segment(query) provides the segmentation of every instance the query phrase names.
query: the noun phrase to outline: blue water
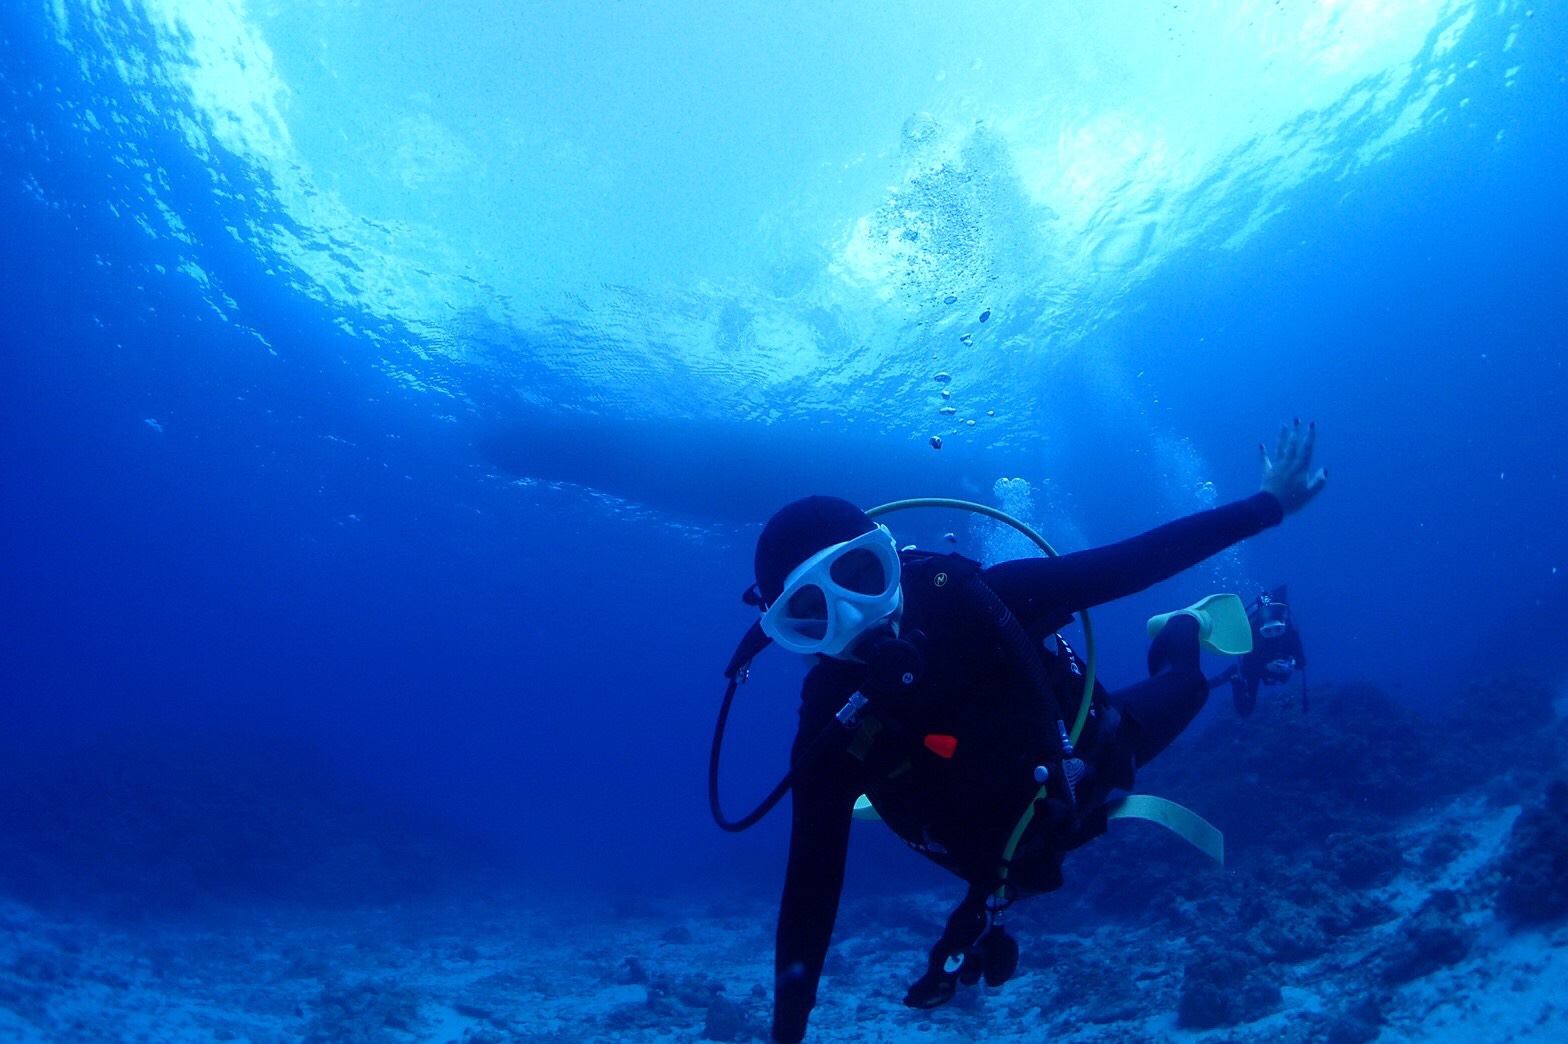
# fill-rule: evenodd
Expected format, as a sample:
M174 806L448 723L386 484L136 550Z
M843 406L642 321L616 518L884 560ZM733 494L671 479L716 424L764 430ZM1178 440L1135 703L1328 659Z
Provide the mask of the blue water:
M984 3L950 10L828 5L334 5L104 0L6 6L0 17L0 483L0 707L5 755L43 774L103 745L179 764L191 751L309 749L325 782L384 804L371 820L339 808L319 822L374 833L393 814L504 852L519 879L562 890L777 888L786 817L738 840L712 829L702 787L722 665L750 617L740 602L764 505L802 496L800 457L840 443L912 497L943 483L995 503L997 478L1027 479L1023 508L1065 549L1104 543L1256 488L1256 443L1293 415L1316 420L1329 490L1287 526L1098 616L1103 672L1114 687L1137 676L1143 618L1221 586L1248 592L1288 581L1320 682L1376 682L1418 707L1440 704L1480 669L1514 659L1556 678L1568 667L1568 471L1568 85L1568 14L1557 4L1443 2L1102 5ZM771 652L745 690L727 754L731 813L783 770L801 667ZM568 433L586 414L636 455L637 483L575 453ZM914 520L910 538L995 552L963 519ZM912 871L896 846L869 844L854 880ZM501 432L539 451L531 474L507 468L483 447ZM701 470L723 465L744 477L714 484ZM82 891L120 885L83 872Z

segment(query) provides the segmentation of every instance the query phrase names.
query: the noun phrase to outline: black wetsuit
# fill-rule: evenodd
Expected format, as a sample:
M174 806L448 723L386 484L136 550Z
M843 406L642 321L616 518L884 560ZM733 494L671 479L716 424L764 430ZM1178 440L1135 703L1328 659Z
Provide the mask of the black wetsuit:
M1299 631L1291 621L1283 634L1272 637L1262 636L1255 626L1253 632L1254 646L1252 651L1242 658L1232 681L1234 702L1238 713L1244 716L1250 715L1255 707L1258 690L1261 684L1283 684L1290 677L1290 669L1281 676L1270 670L1270 665L1277 660L1287 661L1293 670L1305 669L1306 659Z
M854 802L863 793L876 797L888 789L889 763L877 755L877 744L854 751L853 736L833 719L856 691L871 692L875 666L825 658L806 676L794 752L792 835L776 940L774 1040L792 1042L803 1039L835 921L845 865ZM972 916L992 883L997 857L1019 816L1020 804L997 801L991 791L1001 768L1017 776L1025 805L1034 787L1026 775L997 764L991 750L1010 747L1016 734L1056 725L1037 721L1016 679L964 675L1003 669L992 648L969 648L924 634L931 661L920 672L938 692L936 731L957 737L957 751L936 770L946 774L947 791L929 795L941 843L921 849L971 883L970 895L954 920L968 907ZM1038 641L1069 623L1073 613L1141 591L1282 520L1278 500L1261 493L1237 503L1184 518L1117 544L1058 557L1008 561L978 572L981 580L1005 605L1030 640ZM1099 784L1079 790L1093 806L1113 789L1131 786L1131 770L1161 752L1203 707L1209 688L1198 667L1196 627L1191 627L1190 648L1152 678L1096 702L1103 737L1083 736L1080 754L1098 772ZM919 629L954 620L925 604L938 602L933 573L960 572L963 559L953 556L905 564L903 633L920 641ZM1040 859L1020 877L1028 890L1045 891L1059 884L1060 856L1104 830L1104 809L1096 819L1091 808L1069 835L1054 839L1054 858ZM1120 716L1115 740L1104 726ZM929 725L930 704L920 727Z

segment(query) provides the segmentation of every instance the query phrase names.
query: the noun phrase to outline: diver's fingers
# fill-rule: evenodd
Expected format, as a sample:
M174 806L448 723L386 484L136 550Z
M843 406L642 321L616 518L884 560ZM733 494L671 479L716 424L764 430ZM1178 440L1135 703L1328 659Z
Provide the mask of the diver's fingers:
M1323 489L1326 484L1326 469L1320 468L1312 477L1309 481L1308 486L1308 492L1309 496L1314 496Z
M1290 445L1290 430L1288 426L1281 424L1276 450L1274 456L1283 465L1288 464Z
M1314 422L1309 422L1303 436L1301 454L1301 464L1304 469L1310 467L1315 447L1316 431Z
M1261 467L1265 474L1271 471L1273 466L1264 444L1261 441L1258 445L1258 449Z
M1296 472L1302 472L1308 467L1308 463L1306 434L1299 418L1293 418L1289 431L1289 437L1288 460L1285 466L1290 470Z

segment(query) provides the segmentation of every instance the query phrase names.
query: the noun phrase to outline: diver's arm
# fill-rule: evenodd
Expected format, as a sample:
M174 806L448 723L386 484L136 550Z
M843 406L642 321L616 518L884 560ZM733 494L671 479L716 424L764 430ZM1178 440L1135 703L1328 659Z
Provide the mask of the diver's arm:
M1260 443L1261 480L1259 494L1224 507L1191 515L1119 544L1052 559L1000 563L982 575L1028 630L1052 630L1065 624L1070 613L1130 595L1169 578L1225 548L1282 521L1311 502L1326 486L1326 471L1312 468L1316 434L1313 423L1303 427L1299 419L1281 429L1273 458Z
M1173 576L1236 543L1279 523L1285 516L1279 500L1271 493L1261 492L1242 501L1184 517L1119 543L1053 558L1012 560L986 569L981 575L1027 628L1038 627L1053 629L1066 623L1066 615L1133 594Z
M803 1039L835 921L844 873L856 789L844 770L847 756L841 748L797 764L792 796L792 832L776 939L773 1041L794 1042ZM797 758L809 749L824 725L812 724L804 713L795 746Z

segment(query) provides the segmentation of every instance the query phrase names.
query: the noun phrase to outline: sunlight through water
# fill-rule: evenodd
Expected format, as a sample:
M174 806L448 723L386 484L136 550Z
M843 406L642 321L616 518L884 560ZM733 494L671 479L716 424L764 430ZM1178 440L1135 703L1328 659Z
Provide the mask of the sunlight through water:
M1053 359L1093 349L1092 335L1138 285L1179 259L1242 246L1305 184L1372 168L1459 101L1444 94L1469 56L1461 45L1478 9L1466 0L1053 4L979 3L958 14L757 3L649 11L561 3L388 13L379 5L188 0L95 0L54 6L55 29L102 91L78 113L83 132L112 140L129 172L120 202L152 236L177 240L197 279L205 248L166 200L159 169L182 161L151 128L173 125L187 154L210 169L218 223L302 291L338 309L340 326L363 336L367 360L401 382L473 405L498 386L528 403L583 404L641 414L774 416L815 411L868 416L889 430L919 430L935 368L990 388L984 407L955 411L949 436L990 442L1014 437ZM770 47L781 35L800 44L786 56Z

